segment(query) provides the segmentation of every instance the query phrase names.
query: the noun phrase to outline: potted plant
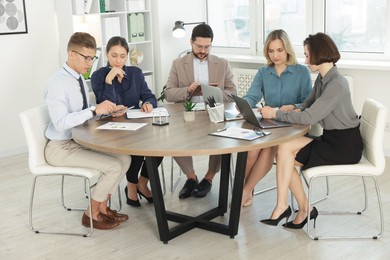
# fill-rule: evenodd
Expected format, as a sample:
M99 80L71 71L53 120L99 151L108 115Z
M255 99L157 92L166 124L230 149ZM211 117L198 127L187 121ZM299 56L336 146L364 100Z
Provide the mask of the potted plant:
M184 109L185 107L184 114L184 120L187 121L194 121L195 119L195 111L192 109L194 108L196 104L191 101L191 99L186 99L183 103Z

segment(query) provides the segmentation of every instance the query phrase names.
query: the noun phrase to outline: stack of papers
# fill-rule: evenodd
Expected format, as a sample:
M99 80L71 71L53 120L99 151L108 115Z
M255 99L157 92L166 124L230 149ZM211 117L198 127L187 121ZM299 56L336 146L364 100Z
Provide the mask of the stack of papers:
M128 130L133 131L137 130L142 127L148 124L146 123L132 123L114 122L109 122L107 123L96 128L96 129L105 130Z
M236 127L228 127L230 128L225 128L217 130L217 131L210 134L216 136L232 138L246 140L253 140L270 134L270 132L260 131L262 132L256 132L253 130Z
M126 117L129 119L143 118L160 117L160 116L162 117L169 116L169 114L166 108L164 107L157 107L156 109L155 107L151 113L142 112L140 109L129 109L126 113Z

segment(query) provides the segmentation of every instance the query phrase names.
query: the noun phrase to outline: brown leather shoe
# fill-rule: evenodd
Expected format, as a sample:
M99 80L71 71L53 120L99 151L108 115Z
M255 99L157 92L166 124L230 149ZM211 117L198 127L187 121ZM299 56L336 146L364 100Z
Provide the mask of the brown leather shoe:
M107 214L104 214L107 216L112 219L116 221L121 222L128 220L128 215L119 213L117 211L111 210L108 206L106 210Z
M93 228L98 229L104 230L111 229L119 225L119 222L112 219L108 217L101 213L98 213L97 218L97 220L92 219L93 224ZM84 212L82 219L82 225L88 227L90 227L90 219Z

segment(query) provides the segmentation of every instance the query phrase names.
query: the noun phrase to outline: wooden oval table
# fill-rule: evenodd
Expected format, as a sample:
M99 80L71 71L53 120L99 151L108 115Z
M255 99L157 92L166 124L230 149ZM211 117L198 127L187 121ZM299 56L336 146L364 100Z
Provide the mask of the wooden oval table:
M152 118L140 119L108 118L97 120L98 118L92 119L72 130L73 138L76 142L88 148L103 152L145 156L149 175L160 238L164 243L196 227L228 235L232 238L237 234L238 230L243 185L247 154L247 151L274 146L306 134L310 126L305 125L295 125L288 127L269 129L270 135L250 141L219 137L208 135L220 128L234 126L253 129L253 125L242 120L225 122L216 124L211 122L206 111L197 111L195 121L185 122L183 118L183 106L179 104L167 104L166 107L169 112L169 125L163 126L152 125ZM222 155L218 206L198 216L192 216L166 211L157 166L153 157L170 156L192 156L215 155ZM231 153L237 153L236 165L229 221L227 225L214 222L210 220L227 213L228 203L229 177ZM100 130L96 127L111 121L122 122L143 122L148 124L136 131L106 130ZM172 228L168 227L168 221L173 221L181 224ZM231 103L226 103L226 108L235 106Z

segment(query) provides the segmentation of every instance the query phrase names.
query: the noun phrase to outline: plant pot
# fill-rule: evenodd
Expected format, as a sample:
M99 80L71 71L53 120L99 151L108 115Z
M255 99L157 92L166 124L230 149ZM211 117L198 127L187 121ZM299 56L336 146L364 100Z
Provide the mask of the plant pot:
M184 117L184 121L194 121L195 119L195 111L184 111L183 113Z

